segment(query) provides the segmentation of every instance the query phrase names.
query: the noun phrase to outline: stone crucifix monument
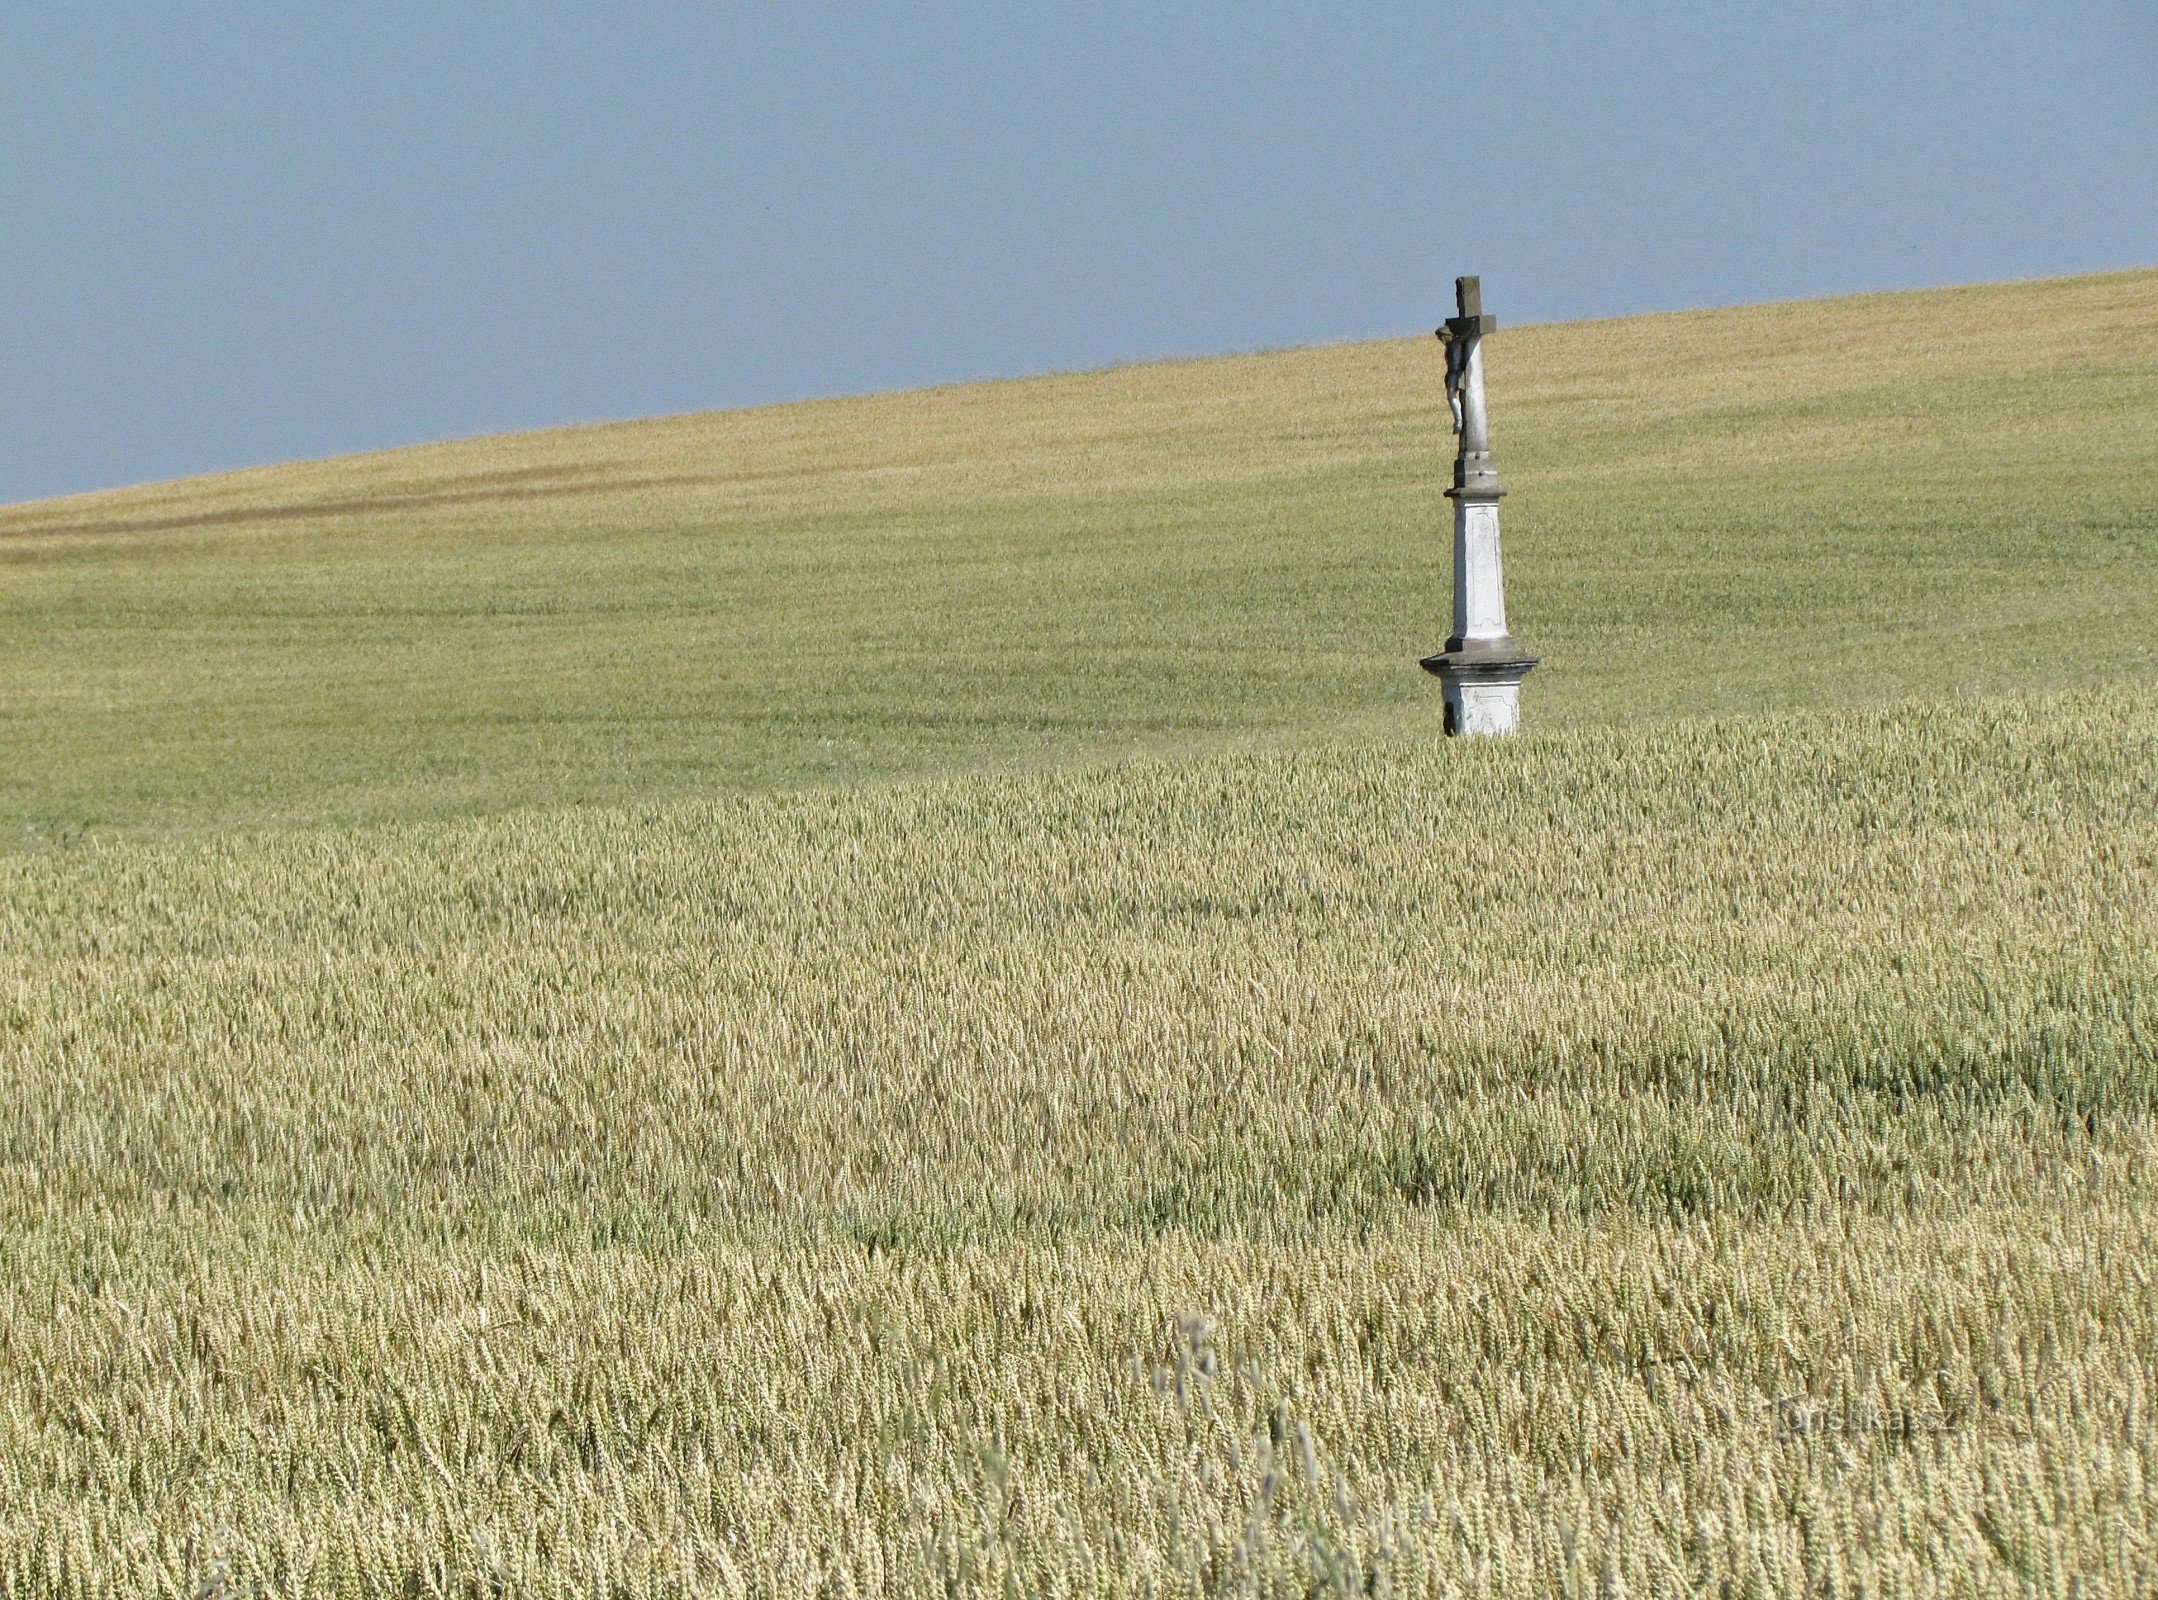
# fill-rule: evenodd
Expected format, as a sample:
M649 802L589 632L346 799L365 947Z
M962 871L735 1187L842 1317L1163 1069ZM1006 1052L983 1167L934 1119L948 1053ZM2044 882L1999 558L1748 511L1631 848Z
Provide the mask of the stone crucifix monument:
M1448 735L1480 736L1512 734L1519 729L1519 686L1538 660L1521 649L1508 632L1503 591L1498 502L1503 495L1490 445L1480 340L1496 328L1496 319L1482 312L1478 277L1456 279L1457 312L1437 333L1446 350L1445 387L1458 443L1453 486L1445 492L1454 502L1453 633L1441 653L1424 659L1421 665L1440 679L1444 700L1444 728Z

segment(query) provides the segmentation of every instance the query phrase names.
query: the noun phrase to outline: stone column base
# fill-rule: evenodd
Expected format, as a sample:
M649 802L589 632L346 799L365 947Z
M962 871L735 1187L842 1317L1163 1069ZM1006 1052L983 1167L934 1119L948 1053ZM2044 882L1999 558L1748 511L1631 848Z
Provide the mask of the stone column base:
M1422 666L1440 679L1444 703L1444 732L1450 736L1480 737L1510 735L1519 731L1519 687L1538 659L1520 652L1509 643L1502 646L1479 644L1466 648L1456 647L1422 661Z

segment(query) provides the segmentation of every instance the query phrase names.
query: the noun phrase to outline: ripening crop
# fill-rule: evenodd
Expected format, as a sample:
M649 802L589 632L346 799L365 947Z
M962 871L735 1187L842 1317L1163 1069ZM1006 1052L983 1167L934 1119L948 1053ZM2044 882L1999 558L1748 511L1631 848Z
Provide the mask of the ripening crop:
M443 820L72 843L0 862L0 1595L2132 1595L2158 1591L2158 697L2123 689L1545 733L1491 746L1425 740Z

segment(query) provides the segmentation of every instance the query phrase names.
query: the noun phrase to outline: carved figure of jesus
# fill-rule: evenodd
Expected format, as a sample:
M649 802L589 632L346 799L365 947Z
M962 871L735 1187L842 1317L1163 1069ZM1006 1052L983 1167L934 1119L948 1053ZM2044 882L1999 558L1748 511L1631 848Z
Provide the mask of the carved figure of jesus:
M1495 319L1481 312L1479 279L1473 277L1458 278L1456 286L1459 313L1437 331L1446 351L1445 391L1455 432L1460 438L1465 456L1487 457L1490 449L1485 411L1480 339L1496 327Z
M1441 328L1438 335L1446 347L1444 390L1451 411L1453 430L1458 436L1465 431L1464 400L1470 349L1473 341L1454 338L1447 329Z

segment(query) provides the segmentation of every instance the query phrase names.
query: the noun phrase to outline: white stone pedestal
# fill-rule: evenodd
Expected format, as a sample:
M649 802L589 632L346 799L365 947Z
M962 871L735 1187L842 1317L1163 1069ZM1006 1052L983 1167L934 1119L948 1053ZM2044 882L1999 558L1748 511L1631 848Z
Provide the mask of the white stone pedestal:
M1519 685L1537 662L1512 641L1506 619L1496 490L1457 489L1450 492L1455 500L1453 634L1442 653L1425 659L1421 665L1441 679L1445 733L1454 736L1503 736L1519 731Z
M1444 713L1444 730L1448 735L1472 737L1512 735L1520 730L1519 687L1533 661L1501 674L1473 675L1440 667L1433 669L1441 679Z

